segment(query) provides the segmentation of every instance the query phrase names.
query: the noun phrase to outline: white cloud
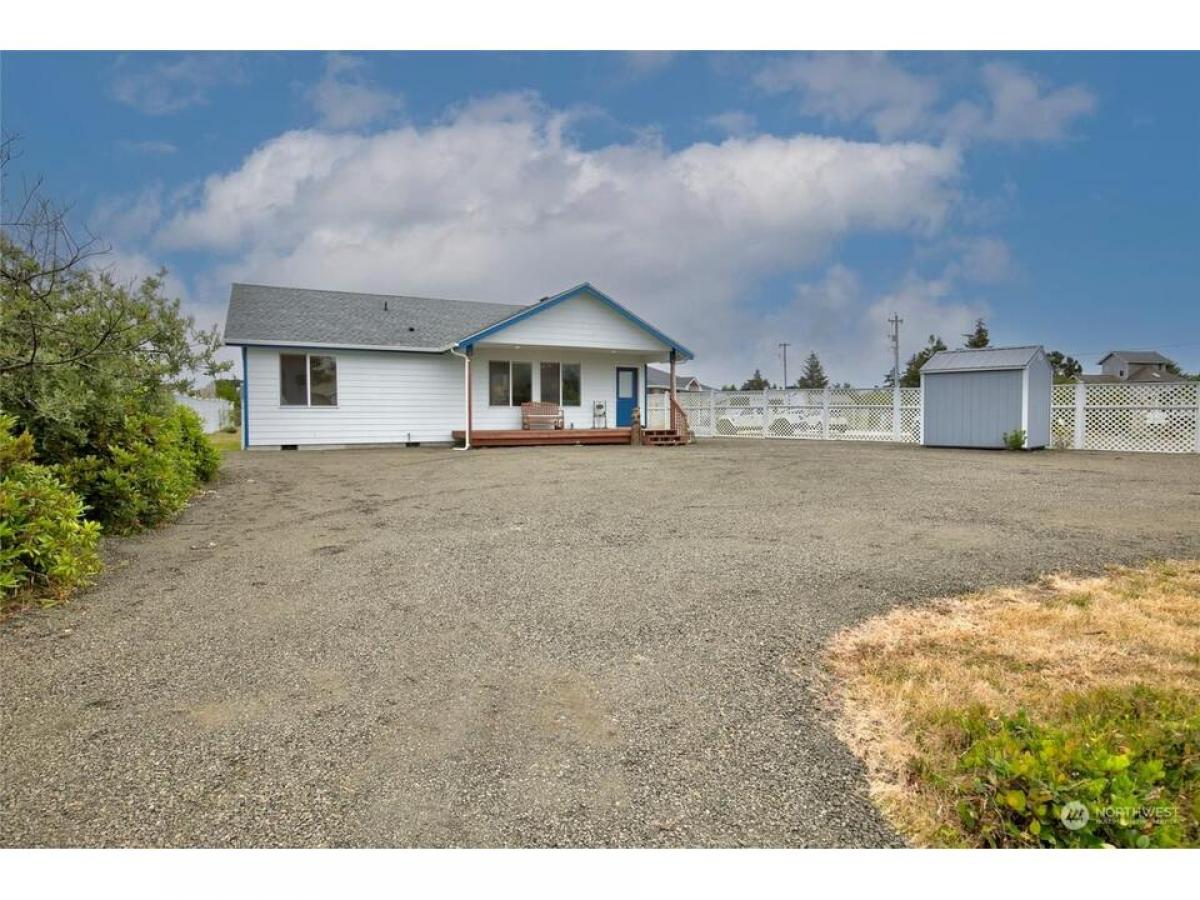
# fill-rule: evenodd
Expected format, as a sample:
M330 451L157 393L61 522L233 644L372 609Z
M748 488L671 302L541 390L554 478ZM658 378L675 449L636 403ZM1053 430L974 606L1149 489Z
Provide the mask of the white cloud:
M320 127L333 130L354 129L387 119L404 108L403 95L380 88L365 77L366 62L359 57L338 53L326 54L324 74L320 80L308 89L307 97L317 114Z
M942 88L936 79L911 72L882 53L826 53L793 56L772 61L759 70L755 83L769 92L795 94L803 112L843 124L863 121L883 140L902 138L945 139L964 144L976 140L1054 142L1068 138L1071 124L1096 108L1096 97L1084 86L1076 84L1052 90L1015 64L991 62L979 69L981 92L973 99L963 99L946 108Z
M1007 280L1015 275L1016 267L1010 248L1004 240L993 237L973 237L960 240L956 242L962 258L958 268L964 278L980 283L993 283Z
M761 279L823 262L839 238L871 232L933 234L957 198L961 159L956 148L910 143L876 144L802 135L786 138L765 135L670 150L654 138L590 149L574 144L564 128L566 117L542 107L529 95L507 95L459 108L437 125L409 126L371 135L289 131L258 148L235 171L209 177L195 201L185 202L157 229L162 249L209 250L221 261L197 293L225 296L232 280L507 301L526 301L589 279L692 346L704 360L696 369L710 378L733 377L755 357L763 319L745 300Z
M843 123L866 121L884 140L922 131L940 91L934 80L913 75L880 53L825 53L790 57L770 62L757 74L756 83L770 92L797 92L803 112Z
M1096 106L1095 96L1083 85L1072 85L1044 92L1035 77L1015 66L998 62L983 66L982 75L988 102L981 104L966 102L959 103L942 118L942 125L946 134L955 139L988 139L1007 142L1035 141L1040 142L1057 142L1068 138L1070 125L1078 118L1093 112Z
M245 82L246 77L240 60L236 55L213 53L175 55L165 60L148 62L136 55L119 57L114 67L108 93L113 99L149 115L164 115L178 112L189 107L208 103L208 92L218 86Z
M109 240L127 243L141 241L147 238L163 217L165 200L163 186L159 183L151 183L134 194L100 198L87 223L91 231Z
M757 121L755 115L739 110L729 110L721 113L709 116L705 119L705 123L723 134L737 136L745 136L757 131Z

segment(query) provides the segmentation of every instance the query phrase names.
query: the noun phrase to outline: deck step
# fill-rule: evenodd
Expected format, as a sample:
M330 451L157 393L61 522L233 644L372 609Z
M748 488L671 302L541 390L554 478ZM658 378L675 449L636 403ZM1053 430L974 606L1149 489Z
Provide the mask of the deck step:
M684 437L674 431L664 430L649 430L644 432L644 440L647 445L659 447L676 446L681 446L687 443Z

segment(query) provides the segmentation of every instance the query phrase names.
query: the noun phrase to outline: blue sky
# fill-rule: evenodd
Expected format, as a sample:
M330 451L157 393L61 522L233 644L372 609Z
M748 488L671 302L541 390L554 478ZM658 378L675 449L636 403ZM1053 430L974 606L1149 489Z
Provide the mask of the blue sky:
M203 322L221 321L230 280L523 302L589 279L698 351L694 371L712 381L742 380L755 366L779 380L778 341L791 342L793 362L813 348L835 380L876 383L890 364L885 319L900 312L907 355L935 330L953 345L977 314L987 318L995 343L1043 343L1093 363L1114 347L1158 348L1192 372L1200 369L1200 118L1194 94L1200 75L1200 54L663 54L511 53L203 54L5 53L1 61L3 128L21 136L21 154L7 186L35 174L114 248L107 264L127 279L166 265L171 287Z

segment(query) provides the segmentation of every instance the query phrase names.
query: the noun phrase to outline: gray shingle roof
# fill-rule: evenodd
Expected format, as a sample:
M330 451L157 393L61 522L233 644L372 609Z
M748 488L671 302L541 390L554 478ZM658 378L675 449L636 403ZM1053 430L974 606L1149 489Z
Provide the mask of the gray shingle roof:
M461 338L508 317L526 307L520 305L278 287L236 283L232 286L224 334L225 343L236 345L241 343L427 350L443 350Z
M1157 364L1167 364L1173 361L1155 351L1137 350L1115 350L1108 352L1098 363L1103 364L1109 357L1115 355L1120 357L1130 364L1138 365Z
M1018 347L990 347L986 348L940 351L934 354L921 368L922 373L999 369L1016 369L1025 367L1042 348L1038 346L1022 346Z
M670 373L652 366L647 366L647 387L664 388L669 388L670 382ZM696 376L676 373L676 384L677 390L682 389ZM709 389L705 385L701 384L701 389Z

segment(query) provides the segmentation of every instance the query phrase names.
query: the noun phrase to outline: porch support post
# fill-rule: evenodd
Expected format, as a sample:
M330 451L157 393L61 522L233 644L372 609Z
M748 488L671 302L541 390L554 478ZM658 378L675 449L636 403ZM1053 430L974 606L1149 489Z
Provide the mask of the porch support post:
M473 346L466 348L465 357L465 379L466 383L465 394L466 409L465 430L465 449L471 449L473 414L472 375L472 368Z
M676 352L673 347L670 353L670 371L669 394L671 403L667 418L669 430L674 430L675 425L674 410L677 405L676 386Z

